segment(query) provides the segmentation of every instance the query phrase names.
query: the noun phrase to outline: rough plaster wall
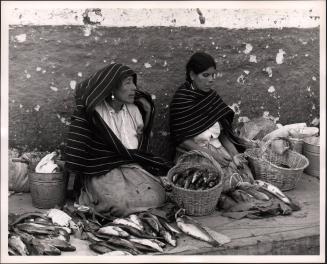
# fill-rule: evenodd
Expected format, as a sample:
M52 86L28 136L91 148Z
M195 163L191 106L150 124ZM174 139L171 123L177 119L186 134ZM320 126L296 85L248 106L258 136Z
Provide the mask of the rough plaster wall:
M219 73L215 88L224 99L236 111L236 121L244 121L257 116L270 115L283 124L299 122L315 123L319 118L319 28L286 28L240 29L185 27L108 27L88 24L85 26L53 26L11 25L9 32L9 146L31 149L36 148L50 150L63 143L74 104L73 98L75 85L95 71L113 61L127 64L139 74L139 86L153 94L157 108L154 129L154 135L151 145L152 152L168 157L171 149L166 145L169 141L167 107L175 90L184 80L185 64L190 55L197 50L205 50L216 59Z

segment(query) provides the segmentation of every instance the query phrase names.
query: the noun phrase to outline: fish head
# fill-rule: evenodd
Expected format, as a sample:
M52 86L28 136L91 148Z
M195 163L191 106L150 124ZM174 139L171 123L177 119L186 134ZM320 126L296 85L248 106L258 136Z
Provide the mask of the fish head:
M180 208L175 214L175 219L176 219L185 215L185 209L184 208Z

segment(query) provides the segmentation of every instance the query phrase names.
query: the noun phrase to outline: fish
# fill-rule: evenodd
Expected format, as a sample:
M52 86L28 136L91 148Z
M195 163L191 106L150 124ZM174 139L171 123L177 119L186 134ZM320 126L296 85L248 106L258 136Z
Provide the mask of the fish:
M119 250L115 250L115 251L108 252L100 255L104 256L127 256L132 255L132 254L126 251Z
M118 226L125 231L130 234L138 237L151 239L152 238L157 238L156 234L155 236L149 235L144 232L140 231L140 230L130 226L126 226L120 225Z
M48 217L51 218L52 222L60 226L64 226L69 227L70 223L69 223L72 219L68 214L61 210L54 208L53 208L49 210L47 214Z
M22 240L20 236L18 235L12 235L8 240L8 244L13 250L19 254L17 255L25 256L29 255L29 252L25 244Z
M243 189L243 190L251 195L255 198L259 200L266 201L270 200L270 199L266 194L252 188L247 188L249 189Z
M129 235L128 233L121 228L117 226L108 225L108 226L101 227L97 232L101 234L117 236L124 237L128 237Z
M266 190L271 193L284 202L289 205L293 204L292 203L289 198L285 196L279 188L269 183L259 180L255 180L255 184L259 185L262 188Z
M157 243L152 241L148 239L139 238L132 236L129 239L129 241L141 244L152 248L158 251L159 252L163 252L163 250Z
M20 215L16 218L15 219L15 220L8 225L13 226L19 223L28 218L33 218L37 217L42 218L45 220L49 221L50 220L47 216L42 213L36 212L28 212L30 213L25 213Z
M43 242L43 240L35 238L32 240L32 244L37 253L37 255L61 255L61 251L57 248L53 246Z
M8 255L10 256L19 255L16 250L12 248L9 246L8 247Z
M148 235L155 237L157 235L154 229L143 219L141 219L143 227L144 227L144 232Z
M16 227L20 230L26 232L30 234L40 234L40 235L44 234L51 235L55 235L59 234L59 232L55 227L51 226L46 226L38 224L30 223L21 223L16 225Z
M91 232L86 231L85 234L86 232L87 238L88 240L93 243L96 242L104 241L104 240L98 237Z
M179 178L181 175L182 174L177 173L173 175L172 178L172 182L175 183L176 183L176 182Z
M162 234L166 242L168 242L171 246L176 247L177 245L177 240L175 235L173 234L175 233L171 233L165 230L161 232L163 233Z
M194 172L194 174L193 174L191 183L195 183L200 177L201 175L202 177L202 172L198 170L199 171Z
M136 248L134 244L129 241L129 240L117 237L111 237L107 239L106 243L109 244L107 243L114 245L114 246L123 247L127 248L132 251L136 254L141 254L141 252Z
M133 243L136 248L142 252L158 252L157 250L151 247L145 245L130 241L132 243Z
M142 220L146 221L155 231L155 232L159 233L160 229L160 225L159 224L157 220L156 222L156 219L152 217L149 213L143 213L142 216Z
M163 219L164 218L158 217L159 220L161 224L166 230L176 234L180 234L181 232L175 228Z
M122 218L116 218L116 219L112 221L112 223L117 225L117 224L126 226L130 226L137 229L141 231L143 231L142 226L140 226L137 224L136 224L131 220L126 219Z
M89 248L97 253L102 254L103 254L113 251L112 248L103 241L99 242L89 244Z
M42 243L44 243L53 246L62 251L76 251L76 247L67 242L63 240L61 240L57 238L45 238L47 239L42 239Z
M185 209L180 209L176 212L175 217L177 225L181 231L190 236L197 239L205 241L212 245L216 247L221 246L221 244L212 237L200 224L191 218L185 215Z
M185 180L183 188L186 189L188 189L191 183L192 179L191 177L187 177L189 178L185 178L187 179Z
M139 215L133 214L132 214L128 216L130 220L140 227L140 230L143 231L144 231L144 229L141 219L137 216Z

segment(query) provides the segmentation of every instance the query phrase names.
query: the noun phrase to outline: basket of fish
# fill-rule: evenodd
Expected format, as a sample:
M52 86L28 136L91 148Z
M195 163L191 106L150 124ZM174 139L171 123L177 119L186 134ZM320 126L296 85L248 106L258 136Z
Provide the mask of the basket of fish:
M168 171L167 177L172 189L172 197L179 207L184 208L188 215L200 216L207 215L213 212L215 209L223 187L223 172L219 164L209 155L203 152L194 150L186 153L179 157L175 166Z

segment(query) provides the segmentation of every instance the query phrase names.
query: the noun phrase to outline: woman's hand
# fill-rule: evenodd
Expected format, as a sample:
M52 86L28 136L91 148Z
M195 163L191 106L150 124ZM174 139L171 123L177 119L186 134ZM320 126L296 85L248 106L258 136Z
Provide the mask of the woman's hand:
M216 160L217 160L219 164L223 167L227 167L232 161L232 159L230 155L225 151L224 152L222 148L217 148L212 154L215 159Z
M238 169L242 169L245 167L242 165L248 161L241 155L239 154L233 156L233 161L236 166Z

